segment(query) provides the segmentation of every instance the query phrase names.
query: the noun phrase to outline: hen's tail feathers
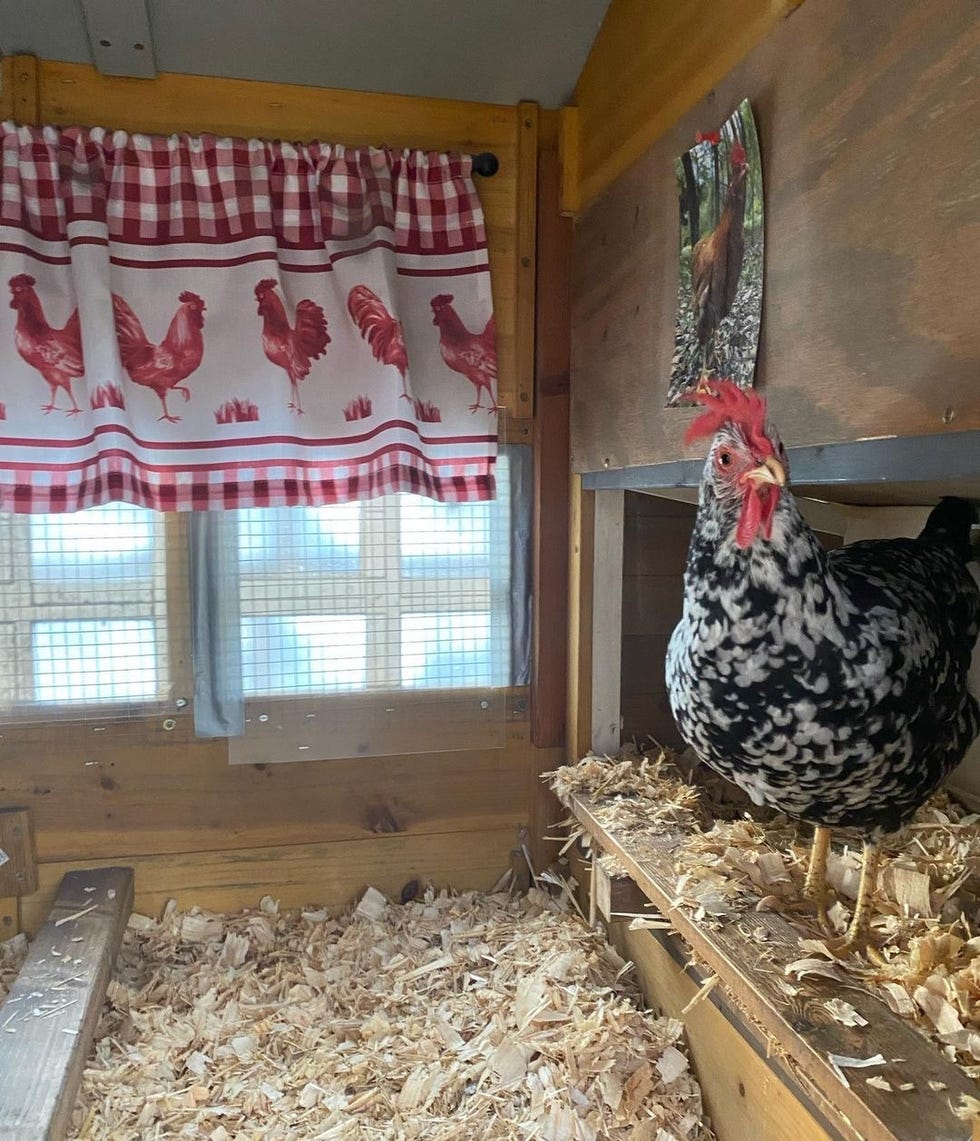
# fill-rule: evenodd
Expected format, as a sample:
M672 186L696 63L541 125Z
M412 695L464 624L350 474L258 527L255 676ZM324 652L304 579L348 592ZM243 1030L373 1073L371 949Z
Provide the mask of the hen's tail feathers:
M977 509L968 501L954 497L944 497L930 514L919 538L942 542L952 547L965 563L971 559L971 526L978 521Z

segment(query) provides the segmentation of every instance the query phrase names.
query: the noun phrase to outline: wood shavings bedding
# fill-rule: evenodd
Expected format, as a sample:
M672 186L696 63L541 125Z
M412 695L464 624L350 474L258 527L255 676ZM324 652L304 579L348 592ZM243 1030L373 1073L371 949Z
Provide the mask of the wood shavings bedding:
M744 800L741 814L731 817L732 794L717 795L717 778L704 789L684 780L695 768L689 759L659 748L649 756L629 746L614 758L591 757L546 776L561 799L567 789L590 797L606 828L625 832L642 846L643 835L677 834L674 863L677 901L708 927L745 919L760 909L776 910L799 928L803 959L783 965L790 978L816 972L864 986L884 1000L893 1012L916 1023L936 1041L947 1058L959 1064L974 1080L980 1076L980 818L943 791L929 800L906 830L886 840L871 926L873 940L886 964L870 966L860 959L831 960L802 890L812 829L769 811L759 813ZM860 873L860 837L837 829L833 839L844 848L828 853L828 881L839 896L829 914L841 933L847 927ZM724 801L717 819L713 811L716 801ZM631 786L630 766L638 773Z
M545 891L535 888L526 896L432 893L405 905L393 905L371 888L351 914L336 919L319 910L285 915L267 898L259 910L226 916L167 908L159 922L136 914L131 919L74 1115L71 1137L88 1139L185 1138L230 1141L423 1139L500 1138L581 1141L628 1138L638 1141L706 1141L713 1136L703 1120L699 1089L688 1066L680 1023L641 1012L616 953Z

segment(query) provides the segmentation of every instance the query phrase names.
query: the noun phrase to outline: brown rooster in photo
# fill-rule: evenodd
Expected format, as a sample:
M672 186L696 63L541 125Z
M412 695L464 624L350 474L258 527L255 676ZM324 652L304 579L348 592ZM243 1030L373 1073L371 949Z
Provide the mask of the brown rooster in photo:
M53 328L48 324L35 289L35 279L28 274L17 274L8 281L11 294L10 307L17 311L15 330L15 344L19 354L30 366L38 371L50 388L51 398L49 403L41 406L45 414L55 409L58 389L64 389L72 402L72 408L65 410L67 415L73 415L81 412L72 391L72 381L84 375L84 368L79 317L77 307L72 313L63 329Z
M376 360L386 365L392 365L399 371L402 382L401 398L412 400L407 388L406 378L408 359L402 323L391 315L379 297L364 284L351 288L348 298L348 310L363 339L367 342Z
M723 211L715 229L697 242L692 251L691 268L692 299L697 337L702 353L702 378L708 374L708 362L713 352L715 335L719 324L730 312L736 295L744 254L745 183L748 169L745 148L737 141L731 151L731 173Z
M289 405L290 409L303 414L299 393L299 382L310 373L313 361L323 356L331 339L327 331L327 321L322 307L310 299L301 300L296 306L294 327L290 327L284 304L276 292L277 282L273 279L264 279L255 286L255 294L258 304L258 313L263 319L262 343L267 358L274 364L286 371L290 382L293 398Z
M465 327L452 305L453 295L441 294L432 298L433 322L440 330L440 347L442 358L449 368L467 377L477 390L476 402L468 406L470 411L474 412L481 407L482 389L487 389L489 403L487 413L494 413L499 410L494 394L497 377L497 367L495 321L492 315L481 333L472 333Z
M173 423L181 419L169 413L166 397L170 391L180 392L185 402L190 399L190 390L181 383L199 368L204 352L203 332L205 305L202 299L194 292L182 291L179 296L180 304L170 323L166 335L160 344L153 344L147 337L139 319L129 304L120 295L112 294L113 311L122 366L133 383L147 387L154 391L162 403L163 413L158 419Z

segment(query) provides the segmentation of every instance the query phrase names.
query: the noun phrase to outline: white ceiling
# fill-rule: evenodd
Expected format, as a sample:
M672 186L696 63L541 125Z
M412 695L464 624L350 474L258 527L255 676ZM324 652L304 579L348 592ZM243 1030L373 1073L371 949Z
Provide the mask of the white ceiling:
M138 55L131 47L135 26L144 21L143 0L0 0L0 54L29 53L43 58L100 64L104 69L133 74L157 70L303 84L317 86L512 104L525 99L555 108L568 101L610 0L145 0L151 40ZM110 58L124 40L127 54ZM113 44L112 54L99 47L100 39Z

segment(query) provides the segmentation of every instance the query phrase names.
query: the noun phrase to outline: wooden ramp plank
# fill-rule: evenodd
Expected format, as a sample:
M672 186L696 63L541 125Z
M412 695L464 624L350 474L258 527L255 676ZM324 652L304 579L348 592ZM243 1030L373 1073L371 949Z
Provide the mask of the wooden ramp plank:
M573 796L572 809L577 820L602 851L611 853L705 964L718 976L739 1009L760 1026L786 1055L792 1069L820 1112L847 1137L888 1141L969 1141L972 1125L957 1118L952 1110L963 1094L976 1097L976 1085L913 1026L894 1015L883 1002L865 990L848 986L845 999L869 1022L865 1028L845 1027L824 1014L821 1003L840 994L842 984L812 975L793 982L800 992L791 999L778 987L784 965L801 958L798 933L782 916L771 912L752 913L752 926L764 929L764 938L748 939L734 922L711 930L675 904L673 860L678 837L669 833L639 838L610 831L596 814L596 804L587 797ZM851 1084L844 1087L828 1060L828 1054L867 1058L880 1052L891 1064L880 1068L848 1071ZM894 1083L914 1081L915 1091L886 1092L867 1085L864 1078L875 1073ZM930 1092L928 1082L943 1083L940 1093Z
M57 1141L65 1136L83 1068L97 1025L113 965L132 908L134 875L130 867L107 867L66 873L49 918L30 948L26 962L0 1010L0 1138L11 1141Z

